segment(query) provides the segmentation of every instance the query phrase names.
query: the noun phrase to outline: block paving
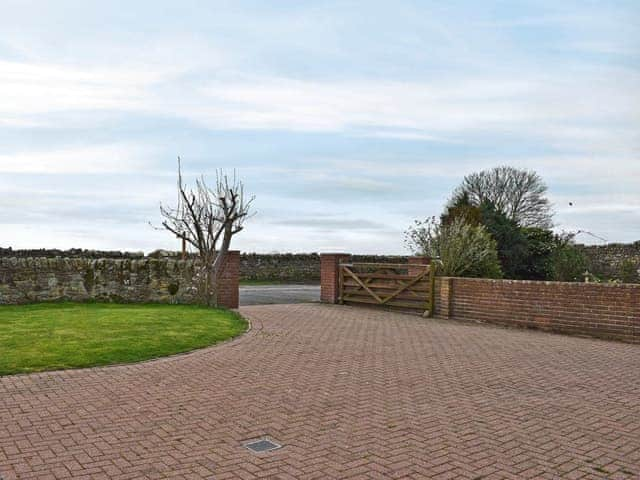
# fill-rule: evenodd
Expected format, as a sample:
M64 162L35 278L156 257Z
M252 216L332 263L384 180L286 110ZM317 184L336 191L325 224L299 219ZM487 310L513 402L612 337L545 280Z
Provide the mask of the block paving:
M0 475L4 480L25 479L313 479L640 479L640 349L638 345L418 317L361 308L332 305L297 304L242 307L241 312L252 321L253 329L238 340L183 355L130 365L0 377ZM284 446L272 452L253 454L243 446L250 439L269 438Z

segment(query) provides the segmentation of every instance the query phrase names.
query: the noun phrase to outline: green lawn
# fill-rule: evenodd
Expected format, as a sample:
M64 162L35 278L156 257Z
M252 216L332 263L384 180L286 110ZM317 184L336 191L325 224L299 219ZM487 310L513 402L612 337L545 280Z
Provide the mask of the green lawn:
M133 362L159 357L204 347L241 334L247 327L246 321L232 311L185 305L136 305L108 304L44 303L18 306L0 306L0 375Z

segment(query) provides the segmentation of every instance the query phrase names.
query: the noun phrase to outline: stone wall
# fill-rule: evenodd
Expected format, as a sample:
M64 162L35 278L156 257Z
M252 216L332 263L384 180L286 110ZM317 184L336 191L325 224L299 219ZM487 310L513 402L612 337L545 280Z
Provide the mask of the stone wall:
M605 245L593 245L591 246L579 245L579 247L588 258L590 271L597 276L607 278L619 278L621 273L621 267L625 261L629 261L633 263L636 269L640 269L640 241L630 244L618 244L614 243Z
M318 283L320 279L320 255L316 253L304 254L268 254L242 253L240 261L240 270L241 280L258 281L271 281L301 283ZM407 257L401 256L359 255L352 256L353 262L405 262Z
M8 258L12 257L27 258L54 258L58 257L71 258L89 258L93 259L110 258L141 258L145 257L143 252L102 251L98 250L74 249L63 250L55 249L12 249L11 247L5 248L0 247L0 258Z
M320 257L318 253L298 254L271 254L241 253L240 258L240 279L247 281L268 281L298 283L320 283ZM48 249L14 250L10 248L0 248L0 260L9 258L36 259L53 259L57 258L80 259L115 259L148 261L155 259L171 260L175 262L179 261L181 257L180 252L158 250L146 256L141 252L102 251L77 249L64 250ZM354 255L353 261L373 262L378 261L405 261L407 257L366 255Z
M318 253L300 254L269 254L241 253L240 270L241 280L256 281L272 281L304 283L311 282L316 283L320 281L320 257ZM592 246L578 245L588 258L591 272L597 276L605 278L620 278L620 270L624 261L631 261L640 269L640 241L630 244L613 244ZM0 258L54 258L59 257L85 259L100 259L104 258L123 259L170 258L177 260L181 257L179 252L156 251L146 256L141 252L101 251L77 249L64 250L48 249L16 250L0 247ZM407 256L353 255L353 262L406 262Z
M316 283L320 281L320 257L317 253L305 254L266 254L245 253L241 254L241 279L253 281L312 282ZM579 246L588 258L591 272L598 276L606 279L611 278L620 278L620 271L622 264L625 260L633 262L640 269L640 241L632 244L612 244L601 246ZM408 256L357 255L353 255L351 259L355 262L406 262Z
M306 254L268 254L242 253L240 260L240 270L241 280L256 281L269 281L303 283L314 282L319 281L320 273L320 262L319 255L314 253Z
M9 304L59 300L82 301L153 302L172 302L189 303L192 299L190 288L193 271L193 260L155 259L144 258L138 259L114 258L93 259L85 258L5 257L0 259L0 304Z
M16 304L49 301L98 301L132 303L190 303L194 301L192 283L195 261L170 258L93 258L0 257L0 304ZM228 254L222 274L218 295L219 305L231 308L238 308L238 280L239 252L233 251Z
M241 258L241 280L262 281L299 282L303 283L310 282L316 283L320 281L320 257L318 253L302 254L268 254L242 253ZM620 271L622 264L625 260L633 262L640 269L640 241L632 244L612 244L601 246L579 246L588 258L591 272L598 276L606 279L611 278L620 278ZM396 262L403 263L407 261L408 256L357 255L353 255L351 259L355 262Z

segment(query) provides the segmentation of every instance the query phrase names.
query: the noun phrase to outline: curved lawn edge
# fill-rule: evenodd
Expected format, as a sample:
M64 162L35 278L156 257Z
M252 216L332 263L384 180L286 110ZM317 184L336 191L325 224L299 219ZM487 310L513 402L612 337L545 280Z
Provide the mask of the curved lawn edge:
M190 305L47 302L18 305L0 305L0 351L10 352L3 356L12 358L13 363L0 359L0 378L7 376L40 374L49 372L116 367L163 360L178 356L186 355L239 340L252 329L251 321L236 310ZM50 358L49 362L35 359ZM20 364L21 354L25 360ZM52 311L51 319L46 315ZM35 317L29 314L37 311Z
M82 367L34 372L26 373L19 373L7 375L0 375L0 379L4 376L29 375L57 372L81 370L102 369L132 366L149 363L152 363L171 360L177 358L197 354L212 349L236 343L244 339L249 333L253 331L253 325L250 318L240 314L238 310L220 308L220 310L224 310L235 313L241 319L246 323L246 328L238 334L232 337L207 345L201 347L197 347L192 349L137 361L90 366L91 367Z
M200 353L210 349L213 349L236 343L244 339L249 333L253 331L253 324L250 318L240 314L236 309L221 309L236 313L246 324L246 329L235 336L205 346L161 356L150 358L144 360L122 363L115 363L103 365L99 365L88 367L83 367L35 372L25 373L19 373L7 375L0 375L0 379L4 376L29 375L42 374L46 373L81 370L102 369L132 366L150 363L165 361Z

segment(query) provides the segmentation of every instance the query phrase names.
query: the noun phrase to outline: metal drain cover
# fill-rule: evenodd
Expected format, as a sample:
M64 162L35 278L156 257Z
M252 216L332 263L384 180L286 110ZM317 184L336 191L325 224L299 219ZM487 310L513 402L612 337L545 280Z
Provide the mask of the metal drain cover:
M254 453L262 453L272 451L278 449L282 447L281 445L271 440L267 439L260 439L258 440L253 440L245 443L244 446L248 449Z

